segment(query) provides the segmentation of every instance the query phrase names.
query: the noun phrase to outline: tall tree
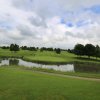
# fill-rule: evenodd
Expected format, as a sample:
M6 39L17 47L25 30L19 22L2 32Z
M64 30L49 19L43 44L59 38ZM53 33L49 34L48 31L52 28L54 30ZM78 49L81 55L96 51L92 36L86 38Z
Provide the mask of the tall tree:
M61 49L59 48L56 49L55 47L55 51L58 55L59 54L61 53Z
M87 55L90 59L91 56L95 56L95 46L91 44L86 44L85 47L84 51L85 49L85 55Z
M11 44L10 47L10 51L14 51L14 44Z
M15 44L14 47L14 49L12 50L16 51L14 52L19 51L19 45Z
M19 51L19 45L15 44L11 44L10 47L10 51L16 51L14 52Z
M74 48L74 52L75 54L80 56L84 55L84 45L80 44L76 44Z
M96 44L95 50L95 54L96 58L100 57L100 47L97 45Z

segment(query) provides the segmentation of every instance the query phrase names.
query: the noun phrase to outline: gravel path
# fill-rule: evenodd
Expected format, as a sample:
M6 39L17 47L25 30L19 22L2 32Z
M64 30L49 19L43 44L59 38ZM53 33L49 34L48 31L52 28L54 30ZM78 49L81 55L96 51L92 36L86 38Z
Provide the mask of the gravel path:
M69 78L77 79L84 80L95 81L100 82L100 79L92 78L88 78L75 76L65 75L52 73L44 72L38 71L34 71L34 72L42 74L50 75L62 77Z

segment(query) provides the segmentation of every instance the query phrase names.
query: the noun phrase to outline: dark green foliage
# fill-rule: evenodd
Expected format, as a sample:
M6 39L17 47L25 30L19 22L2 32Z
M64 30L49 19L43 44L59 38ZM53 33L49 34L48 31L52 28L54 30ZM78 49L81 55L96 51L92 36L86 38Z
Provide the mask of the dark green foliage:
M21 49L23 50L27 50L28 47L26 46L22 46Z
M5 49L9 49L9 46L4 46L0 47L0 48Z
M85 55L87 55L90 59L90 56L95 56L95 46L91 44L86 44L84 49L85 51Z
M22 46L21 49L24 50L36 51L39 49L36 47L32 47Z
M95 54L96 58L99 57L100 57L100 47L97 45L96 44L95 50Z
M76 44L78 45L75 45L74 49L74 53L77 55L81 56L84 55L84 45L80 44Z
M74 49L67 49L69 50L64 50L70 53L74 53Z
M46 51L53 51L53 48L49 48L43 47L40 49L41 52Z
M10 47L10 51L16 51L14 52L19 51L19 45L15 44L11 44Z
M14 47L14 51L16 51L14 52L19 51L19 45L15 44Z
M34 47L29 47L28 50L32 51L36 51L38 50Z
M100 57L100 47L98 45L94 46L93 44L86 44L85 46L81 44L76 44L78 45L75 45L74 49L74 53L77 55L82 56L86 55L87 56L90 58L92 56L98 58L96 57Z
M10 51L14 51L14 44L11 44L10 47Z
M61 52L61 49L59 48L55 48L55 52L58 54L62 53Z

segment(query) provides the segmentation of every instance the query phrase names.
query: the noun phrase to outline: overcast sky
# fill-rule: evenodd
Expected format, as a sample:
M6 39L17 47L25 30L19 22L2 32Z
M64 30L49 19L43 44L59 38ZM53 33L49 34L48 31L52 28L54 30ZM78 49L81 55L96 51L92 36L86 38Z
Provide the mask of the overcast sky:
M86 43L100 44L100 0L0 0L0 45L8 45L12 43L16 43L20 45L37 46L41 47L42 46L52 47L69 48L73 48L73 46L77 43L87 44Z

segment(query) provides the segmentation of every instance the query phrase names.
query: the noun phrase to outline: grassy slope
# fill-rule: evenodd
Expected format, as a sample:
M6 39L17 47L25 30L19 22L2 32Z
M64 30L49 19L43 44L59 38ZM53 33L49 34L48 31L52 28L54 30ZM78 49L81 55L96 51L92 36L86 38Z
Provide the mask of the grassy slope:
M16 70L12 68L7 68L1 67L0 70L0 100L100 100L100 82L88 81L75 79L65 78L54 76L46 75L37 73L33 73L33 72L20 69L16 69Z
M24 50L24 51L22 50L16 53L12 53L11 51L7 50L0 49L0 55L1 57L4 56L12 57L10 56L20 57L24 56L24 60L31 61L38 61L42 62L57 63L63 63L75 61L82 62L89 62L100 63L99 61L95 61L95 59L93 60L79 59L74 58L77 57L73 54L69 54L71 53L65 52L63 51L60 55L55 53L56 52L40 52L38 51L36 52ZM39 68L39 69L34 68L34 70L36 70L48 72L63 74L71 75L75 76L88 77L100 78L100 74L90 73L77 73L79 72L75 73L71 73L65 72L66 73L62 72L57 72L52 70L42 69Z
M16 53L13 53L8 50L4 50L0 49L0 54L1 58L3 56L7 56L11 57L9 56L22 57L23 56L25 60L34 61L46 62L53 63L63 63L76 61L81 62L91 62L100 63L100 61L93 58L94 59L87 59L87 57L86 57L83 59L77 59L77 56L73 54L71 54L67 52L63 51L61 54L57 54L54 52L50 52L46 51L42 52L38 51L36 52L32 51L22 50Z

